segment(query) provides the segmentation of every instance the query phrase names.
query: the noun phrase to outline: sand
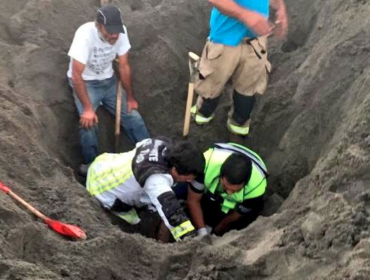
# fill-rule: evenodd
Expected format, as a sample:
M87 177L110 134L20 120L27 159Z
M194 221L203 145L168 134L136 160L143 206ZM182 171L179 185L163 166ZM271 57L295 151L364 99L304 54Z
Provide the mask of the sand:
M91 0L18 0L4 1L0 14L0 180L44 213L55 219L81 226L88 234L88 241L78 242L68 240L56 234L7 196L0 192L0 279L74 279L186 279L190 280L239 279L269 279L361 280L370 279L370 193L369 189L370 149L370 100L368 92L370 85L369 53L370 49L369 19L370 2L355 0L334 0L320 1L286 0L290 17L290 31L285 41L270 40L270 59L274 67L266 93L259 97L253 114L251 136L242 142L264 157L271 174L265 214L248 228L239 232L233 231L221 238L201 241L194 240L164 245L143 236L122 231L88 194L75 176L75 170L82 160L78 136L78 117L65 75L69 62L67 53L75 31L83 23L93 20L99 3ZM206 0L128 0L114 2L121 7L132 45L131 57L134 89L143 116L152 135L166 135L180 140L186 99L188 78L187 51L200 53L208 32L209 6ZM199 127L192 123L189 140L204 148L217 141L228 141L229 137L225 126L229 102L226 91L214 120L208 127ZM113 118L101 109L100 116L101 152L114 150ZM123 135L119 151L131 150L132 146Z

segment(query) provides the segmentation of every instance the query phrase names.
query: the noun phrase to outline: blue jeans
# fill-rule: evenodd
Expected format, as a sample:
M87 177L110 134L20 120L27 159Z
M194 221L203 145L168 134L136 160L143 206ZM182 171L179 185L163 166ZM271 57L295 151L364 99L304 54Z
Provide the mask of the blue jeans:
M112 78L101 80L97 80L85 81L86 86L90 101L93 107L95 112L101 103L111 114L115 115L116 109L116 93L117 81L115 76L113 74ZM134 143L138 142L144 139L149 138L149 134L147 130L144 122L141 116L137 110L132 110L130 114L127 113L127 99L125 91L123 89L122 92L121 125L129 138ZM94 126L93 128L89 129L80 128L80 132L81 144L84 157L87 164L91 163L98 155L98 126ZM74 99L79 115L83 114L83 107L80 101L74 91ZM73 90L72 81L69 78L69 83Z

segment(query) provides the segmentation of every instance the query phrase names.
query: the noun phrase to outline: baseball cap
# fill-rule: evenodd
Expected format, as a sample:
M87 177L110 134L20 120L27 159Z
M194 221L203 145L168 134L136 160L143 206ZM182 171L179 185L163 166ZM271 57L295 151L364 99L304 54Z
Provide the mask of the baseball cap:
M96 19L98 23L103 24L107 32L110 34L125 33L124 31L122 19L120 10L116 7L112 5L106 5L102 7L97 11L97 19Z

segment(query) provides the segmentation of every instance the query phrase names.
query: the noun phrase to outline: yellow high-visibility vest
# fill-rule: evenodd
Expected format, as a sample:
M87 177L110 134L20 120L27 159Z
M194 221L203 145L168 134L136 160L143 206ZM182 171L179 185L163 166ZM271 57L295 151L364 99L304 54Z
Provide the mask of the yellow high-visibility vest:
M267 172L265 164L259 155L244 146L232 143L227 144L216 144L216 146L207 150L204 154L206 161L205 179L204 183L206 191L208 191L213 194L218 194L223 198L223 202L220 209L225 213L227 213L231 210L235 209L237 205L243 202L244 200L258 197L264 194L267 186ZM252 170L250 179L246 185L239 191L230 195L228 195L223 189L220 180L220 175L221 167L228 157L235 152L240 152L252 159Z
M87 178L87 189L91 195L95 196L102 193L110 190L116 187L124 182L132 176L133 176L132 167L131 169L132 160L135 154L135 150L125 153L115 154L109 153L105 153L96 158L89 168Z

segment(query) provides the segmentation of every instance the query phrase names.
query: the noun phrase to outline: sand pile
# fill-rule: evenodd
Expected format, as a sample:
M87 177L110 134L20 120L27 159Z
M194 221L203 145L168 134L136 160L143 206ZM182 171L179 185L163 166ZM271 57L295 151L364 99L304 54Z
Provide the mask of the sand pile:
M370 149L370 99L368 92L370 81L369 55L370 47L369 17L370 3L356 0L335 0L319 1L287 0L291 23L289 38L284 42L271 41L270 59L275 67L266 94L257 101L251 137L243 143L258 152L265 158L270 171L270 214L281 200L285 200L278 212L270 217L262 217L246 230L228 234L222 238L214 238L212 244L194 241L177 244L162 245L136 234L127 234L111 223L108 216L75 179L73 169L82 161L78 140L77 114L65 78L68 61L67 52L75 31L80 24L93 19L99 3L94 0L20 0L4 2L0 14L0 179L43 212L54 218L79 225L89 233L86 242L71 242L51 231L8 197L0 193L0 279L256 279L346 279L357 280L370 279L370 193L369 189ZM200 52L207 35L209 8L207 1L187 0L129 0L115 2L121 7L133 48L131 56L135 90L141 111L152 134L180 137L185 105L188 74L186 55L189 50ZM217 111L217 117L210 126L202 128L192 125L189 139L205 148L213 142L228 140L225 126L228 103L226 95ZM114 141L111 118L101 111L102 150L112 150ZM132 148L123 140L121 151Z

